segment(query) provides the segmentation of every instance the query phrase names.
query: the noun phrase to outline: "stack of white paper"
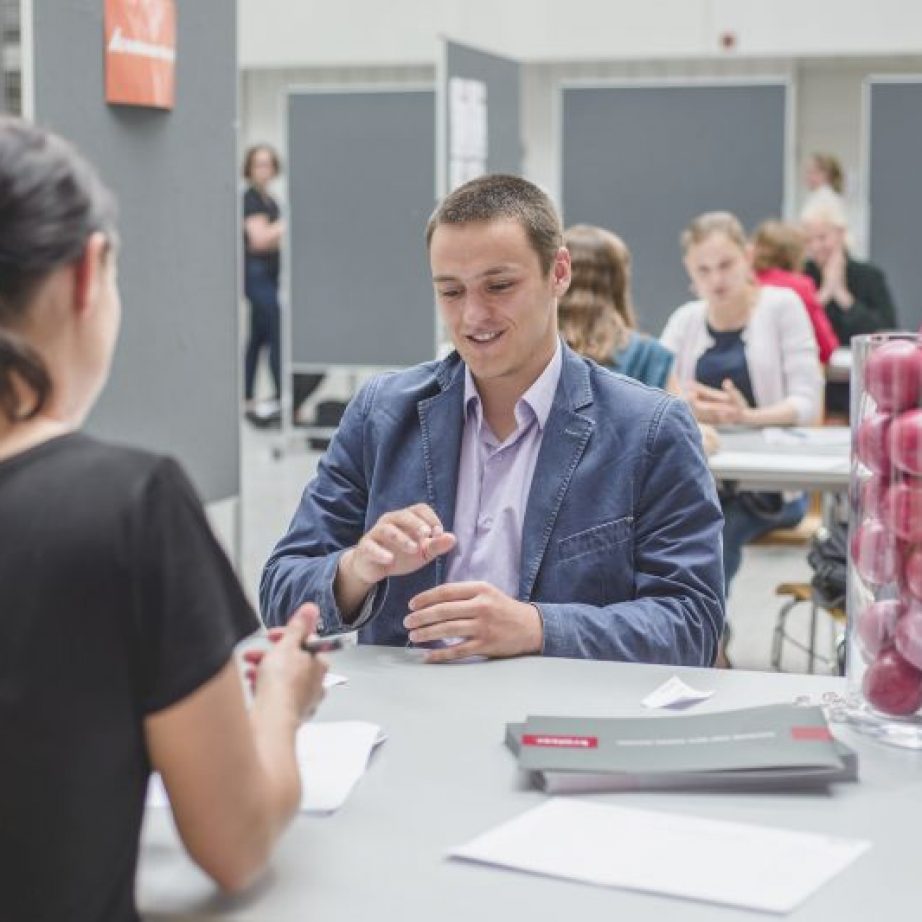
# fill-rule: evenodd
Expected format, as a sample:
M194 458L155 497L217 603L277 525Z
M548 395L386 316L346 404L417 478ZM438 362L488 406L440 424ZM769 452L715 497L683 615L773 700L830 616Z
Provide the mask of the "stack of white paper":
M546 803L450 852L452 857L561 878L780 913L789 912L868 849L871 843L739 823L718 821L553 798Z
M309 722L299 729L296 739L296 752L302 783L301 811L314 813L330 813L342 806L353 788L365 772L372 750L386 738L378 725L359 721L338 722ZM169 806L168 798L159 774L153 774L148 789L147 808L160 808Z

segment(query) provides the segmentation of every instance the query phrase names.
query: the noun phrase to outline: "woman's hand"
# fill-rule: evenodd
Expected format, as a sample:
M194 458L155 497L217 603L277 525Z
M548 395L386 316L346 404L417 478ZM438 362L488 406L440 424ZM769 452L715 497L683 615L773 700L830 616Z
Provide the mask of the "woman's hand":
M696 418L700 422L715 425L734 425L743 423L743 412L749 407L742 395L727 378L720 389L715 389L697 382L691 384L688 395L690 405Z
M325 658L307 653L301 649L301 643L313 634L319 614L316 604L305 604L299 608L284 628L275 628L269 631L270 649L247 650L243 656L248 665L247 676L254 694L256 707L279 708L298 723L312 716L323 697L323 680L328 668Z

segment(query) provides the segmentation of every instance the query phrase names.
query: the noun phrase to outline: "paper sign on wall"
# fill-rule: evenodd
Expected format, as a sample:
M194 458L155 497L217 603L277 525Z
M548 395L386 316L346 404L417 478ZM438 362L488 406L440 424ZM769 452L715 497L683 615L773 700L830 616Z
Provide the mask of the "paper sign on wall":
M118 104L172 109L175 101L176 15L175 0L105 0L105 50L106 102Z

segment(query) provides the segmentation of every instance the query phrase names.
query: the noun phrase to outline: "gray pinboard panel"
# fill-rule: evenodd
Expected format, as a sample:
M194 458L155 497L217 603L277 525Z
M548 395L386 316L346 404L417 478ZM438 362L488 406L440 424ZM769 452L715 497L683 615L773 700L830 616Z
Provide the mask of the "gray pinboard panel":
M871 260L880 266L885 273L897 310L898 327L916 331L922 324L922 263L919 240L919 217L922 212L922 184L919 179L922 156L922 76L915 81L870 83L869 183L869 251Z
M562 201L565 224L586 223L603 226L621 235L633 254L633 289L640 328L658 336L674 309L692 297L681 257L679 235L695 215L710 210L729 210L738 216L748 231L764 219L782 214L784 188L786 87L781 83L740 85L565 87L562 92Z
M173 111L110 106L104 101L103 3L86 0L32 0L34 9L35 119L70 139L94 162L120 201L119 283L123 306L122 329L111 378L87 425L91 433L177 456L207 502L239 495L239 439L238 250L240 246L236 116L236 2L232 0L178 0L177 97Z
M433 358L435 337L434 301L425 244L425 224L435 204L435 95L433 90L350 91L291 91L288 101L288 176L290 219L288 263L290 282L292 367L308 366L407 366Z
M487 85L487 133L488 137L487 168L488 173L509 173L521 176L523 155L520 122L520 94L521 68L517 62L451 41L445 41L446 70L445 98L448 99L448 82L453 77L479 80ZM451 148L450 123L447 104L443 115L448 121L446 128L446 159ZM443 166L447 188L449 166L447 160Z

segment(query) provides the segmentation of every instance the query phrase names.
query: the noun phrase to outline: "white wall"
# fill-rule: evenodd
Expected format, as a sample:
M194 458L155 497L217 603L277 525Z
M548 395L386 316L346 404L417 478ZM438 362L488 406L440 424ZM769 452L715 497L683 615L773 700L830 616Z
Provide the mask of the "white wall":
M802 57L806 56L908 54L922 52L922 4L914 0L710 0L570 0L565 5L556 0L338 0L240 0L240 61L243 68L386 64L433 64L440 34L525 61L691 58L722 54L720 39L723 32L734 31L738 43L726 57Z

